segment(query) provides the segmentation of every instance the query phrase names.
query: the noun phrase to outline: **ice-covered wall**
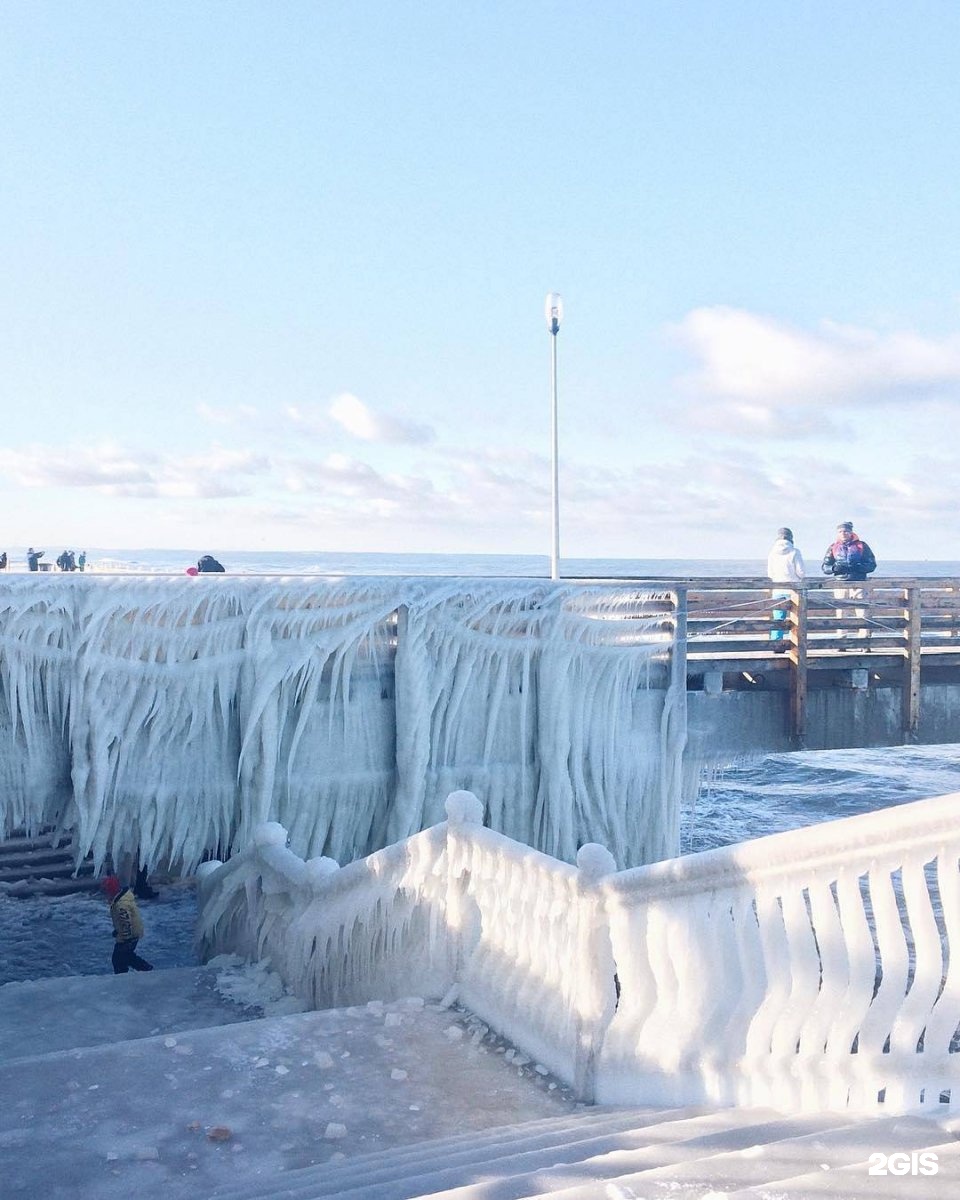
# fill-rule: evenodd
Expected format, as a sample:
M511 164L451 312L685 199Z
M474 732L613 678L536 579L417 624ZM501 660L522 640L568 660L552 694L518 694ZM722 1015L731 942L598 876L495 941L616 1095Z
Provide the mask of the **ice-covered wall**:
M78 850L117 861L137 848L150 865L169 861L190 870L206 852L243 847L263 821L282 822L298 855L349 861L443 819L443 799L455 788L470 788L485 801L489 826L569 862L582 842L600 841L612 848L621 867L662 858L676 851L680 769L685 733L683 696L670 687L671 634L659 597L624 586L574 585L521 580L201 577L118 578L34 575L0 578L0 821L4 830L53 822L76 827Z

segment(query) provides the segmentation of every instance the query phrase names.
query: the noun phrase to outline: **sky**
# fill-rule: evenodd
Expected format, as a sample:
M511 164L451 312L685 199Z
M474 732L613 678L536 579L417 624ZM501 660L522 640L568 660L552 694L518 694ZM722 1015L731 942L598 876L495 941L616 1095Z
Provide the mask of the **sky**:
M956 202L960 99L960 7L951 2L600 2L369 3L236 0L222 3L6 0L0 15L0 542L16 555L28 544L169 548L550 554L550 340L542 310L548 291L564 296L558 351L561 548L569 556L762 558L781 524L814 560L847 518L883 559L960 559L954 500L960 391L960 207Z

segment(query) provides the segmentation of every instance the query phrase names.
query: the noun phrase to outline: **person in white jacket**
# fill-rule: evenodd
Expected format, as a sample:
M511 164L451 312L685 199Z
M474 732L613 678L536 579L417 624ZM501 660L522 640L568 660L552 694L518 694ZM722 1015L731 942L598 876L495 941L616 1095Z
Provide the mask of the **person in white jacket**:
M801 551L794 545L792 530L782 526L777 533L777 538L770 550L767 563L767 573L771 581L778 583L790 583L802 581L805 577L805 569Z
M805 577L805 568L801 552L794 544L792 531L786 527L781 527L777 533L777 538L768 554L767 573L772 582L781 584L801 582ZM772 614L775 624L770 633L770 640L774 643L773 650L777 653L785 652L788 648L785 625L788 611L784 608L774 607ZM774 600L789 596L789 592L775 590L771 594Z

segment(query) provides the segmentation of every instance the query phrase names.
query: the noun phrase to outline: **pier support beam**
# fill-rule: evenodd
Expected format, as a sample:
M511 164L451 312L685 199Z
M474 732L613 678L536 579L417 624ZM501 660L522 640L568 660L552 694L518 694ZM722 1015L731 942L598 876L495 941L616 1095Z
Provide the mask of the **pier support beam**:
M791 734L795 749L805 749L807 729L807 627L807 592L803 587L792 592L790 618L792 648L789 655L791 666L790 712L791 720Z
M918 738L920 715L921 621L921 603L920 589L916 587L904 588L905 607L904 611L906 643L902 689L903 704L902 711L903 738L904 744L915 743Z

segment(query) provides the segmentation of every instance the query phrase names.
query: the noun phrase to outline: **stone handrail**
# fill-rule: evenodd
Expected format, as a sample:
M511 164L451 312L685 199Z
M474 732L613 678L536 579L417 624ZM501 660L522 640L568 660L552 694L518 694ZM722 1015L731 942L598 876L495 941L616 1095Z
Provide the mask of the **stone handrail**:
M447 799L448 821L341 869L328 858L303 862L285 848L282 826L263 825L251 847L225 865L206 864L201 882L200 943L206 957L224 950L269 959L290 987L312 1006L325 1007L414 994L462 1003L575 1088L580 1098L608 1103L762 1105L783 1109L928 1110L960 1107L960 831L957 826L960 793L617 873L610 855L598 845L581 848L576 869L481 826L482 805L468 792Z
M597 1093L600 1100L769 1105L784 1109L935 1110L960 1101L960 1058L955 1054L960 1013L960 831L957 824L960 794L952 794L625 872L607 879L603 886L622 991L618 1011L604 1039Z
M415 995L451 1003L457 998L589 1098L601 1032L615 1009L614 973L596 880L614 868L613 858L600 846L581 847L576 869L481 826L483 807L473 794L458 791L447 799L448 821L342 868L326 857L303 862L285 847L286 831L276 823L261 825L252 844L225 864L206 862L198 874L200 909L197 946L203 959L229 950L252 959L267 958L289 987L306 1003L321 1008Z
M225 863L204 863L198 873L200 904L197 938L202 959L227 950L255 960L266 956L291 990L314 1008L336 1007L378 998L394 998L423 990L430 995L444 995L454 980L443 912L447 885L442 871L447 825L440 824L342 868L332 859L321 857L304 862L286 848L286 830L276 822L260 826L250 847Z

